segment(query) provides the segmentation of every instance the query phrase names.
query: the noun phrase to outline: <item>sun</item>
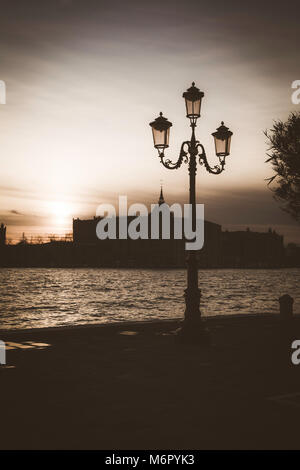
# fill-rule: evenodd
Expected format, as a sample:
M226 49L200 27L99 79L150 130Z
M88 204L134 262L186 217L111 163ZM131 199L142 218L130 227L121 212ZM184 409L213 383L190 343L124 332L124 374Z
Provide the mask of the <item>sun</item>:
M50 201L48 205L49 210L56 224L61 225L63 225L67 223L71 216L72 210L72 209L71 205L67 202L63 201Z

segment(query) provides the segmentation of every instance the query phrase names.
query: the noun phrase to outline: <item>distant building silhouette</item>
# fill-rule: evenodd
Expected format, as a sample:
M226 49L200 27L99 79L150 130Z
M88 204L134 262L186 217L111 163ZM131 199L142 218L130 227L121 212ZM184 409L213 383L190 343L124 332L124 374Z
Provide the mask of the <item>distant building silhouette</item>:
M0 245L2 246L6 244L6 225L5 227L3 223L1 223L0 228Z
M82 262L104 265L156 267L184 267L186 260L185 239L175 239L174 234L174 213L170 212L170 239L162 239L162 218L160 213L159 234L159 240L151 239L151 215L148 216L148 225L149 237L147 240L143 239L133 240L129 238L125 240L118 238L119 216L116 221L117 231L117 240L98 240L96 233L96 227L101 218L95 217L91 219L83 220L77 218L73 220L73 239L75 246L80 247L83 258ZM199 267L219 267L221 264L221 226L205 220L204 227L204 236L205 244L203 249L199 253ZM165 203L162 186L161 189L158 204L161 205ZM128 226L135 217L127 217ZM181 221L183 227L183 218Z
M249 268L254 267L279 267L283 265L285 256L285 252L283 242L283 237L270 229L266 232L252 232L248 227L246 231L222 232L222 265L229 267L245 267Z
M292 267L300 267L300 246L294 243L289 243L286 248L286 258L287 266Z
M62 240L57 239L53 236L48 243L29 243L24 235L20 243L14 245L6 244L6 228L4 224L0 224L0 266L73 267L126 267L149 268L181 268L186 266L185 239L175 239L173 231L174 227L174 214L170 212L170 239L162 239L162 222L160 217L159 239L151 239L151 214L148 221L149 239L131 239L99 240L96 234L96 227L101 217L95 217L87 220L73 219L73 242L71 235ZM259 268L300 267L300 247L291 243L284 250L283 237L270 228L267 232L253 232L248 228L244 231L222 231L222 226L205 220L204 227L204 246L197 254L199 268ZM162 186L157 204L162 205L165 201ZM116 224L118 232L120 220L117 216ZM128 224L136 217L127 217Z

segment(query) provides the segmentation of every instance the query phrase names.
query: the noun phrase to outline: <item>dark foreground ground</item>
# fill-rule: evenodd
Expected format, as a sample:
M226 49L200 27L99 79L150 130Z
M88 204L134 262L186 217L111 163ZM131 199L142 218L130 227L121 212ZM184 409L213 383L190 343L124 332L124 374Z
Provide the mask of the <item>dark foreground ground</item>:
M300 338L300 317L295 318L290 328L284 327L277 316L254 317L213 319L207 320L212 339L212 346L208 349L178 343L172 333L178 326L178 322L134 323L121 325L11 332L0 331L0 339L6 341L10 348L7 352L7 367L0 367L1 424L0 449L30 448L71 449L221 449L227 448L244 449L300 449L300 367L291 364L291 341ZM45 343L50 346L36 345L31 343Z

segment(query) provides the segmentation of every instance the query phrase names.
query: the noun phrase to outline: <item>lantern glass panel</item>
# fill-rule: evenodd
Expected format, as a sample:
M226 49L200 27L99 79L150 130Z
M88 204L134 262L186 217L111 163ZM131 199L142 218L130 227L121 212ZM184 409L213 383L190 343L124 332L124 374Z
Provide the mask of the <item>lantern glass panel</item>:
M186 111L187 117L192 118L196 118L200 117L201 99L194 101L186 99Z
M216 154L217 156L221 156L226 155L226 144L227 140L225 139L220 139L216 137L215 138L215 146Z
M170 128L161 130L155 129L154 127L152 128L153 134L154 146L157 148L163 149L168 147L169 145L169 140Z

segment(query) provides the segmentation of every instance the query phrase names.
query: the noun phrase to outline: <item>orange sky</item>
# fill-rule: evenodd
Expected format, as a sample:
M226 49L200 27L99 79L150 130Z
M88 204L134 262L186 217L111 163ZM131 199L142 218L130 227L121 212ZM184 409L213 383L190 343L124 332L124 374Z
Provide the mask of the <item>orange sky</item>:
M298 25L291 10L277 10L273 4L273 15L257 1L246 11L236 2L213 2L175 2L152 2L147 7L141 2L102 2L86 1L50 2L46 7L30 0L23 7L6 5L0 20L1 34L1 60L0 79L6 81L7 93L6 105L0 105L1 137L0 220L8 225L8 238L17 239L24 231L27 236L34 234L71 232L72 217L94 215L97 205L103 202L117 202L118 194L126 194L131 202L156 202L162 178L167 202L187 202L188 178L186 165L177 171L169 172L161 166L153 148L149 123L161 110L172 121L170 157L176 158L182 141L191 137L181 94L194 80L205 94L197 135L206 148L211 164L216 162L211 134L223 119L233 132L232 152L227 160L226 171L220 176L208 175L202 167L197 174L198 203L204 202L207 217L231 229L249 226L253 229L266 230L270 226L278 228L288 241L299 241L299 226L278 208L266 186L264 179L273 173L265 163L266 144L263 130L272 126L273 119L283 119L300 107L291 103L291 83L299 77Z

